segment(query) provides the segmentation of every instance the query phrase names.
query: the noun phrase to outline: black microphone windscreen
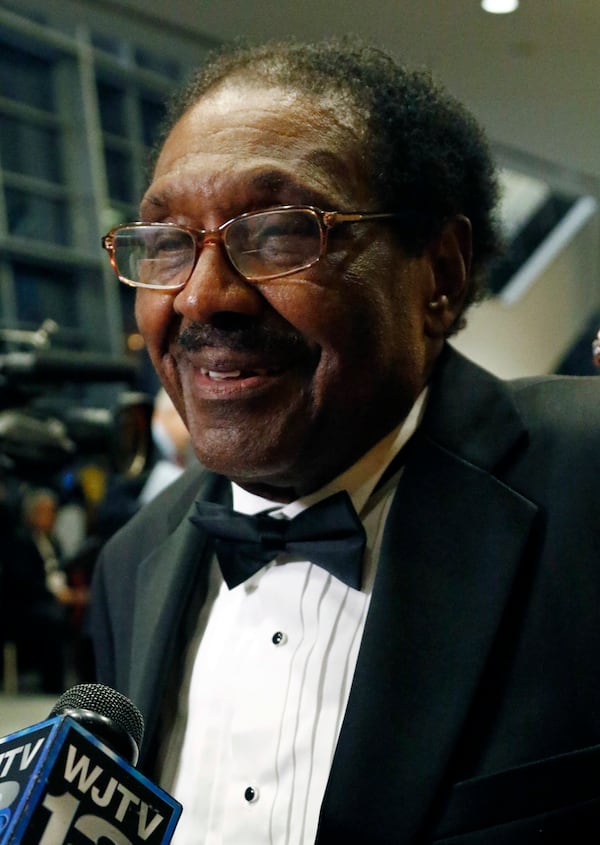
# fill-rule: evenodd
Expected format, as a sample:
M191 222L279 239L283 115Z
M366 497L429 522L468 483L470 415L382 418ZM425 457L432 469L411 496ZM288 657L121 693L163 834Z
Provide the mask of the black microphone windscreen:
M50 712L49 718L59 715L70 715L76 718L77 711L82 711L92 719L99 717L116 726L135 743L137 750L141 747L144 731L144 722L142 714L133 702L123 694L103 684L87 683L76 685L66 690L59 698ZM78 720L85 724L86 718Z

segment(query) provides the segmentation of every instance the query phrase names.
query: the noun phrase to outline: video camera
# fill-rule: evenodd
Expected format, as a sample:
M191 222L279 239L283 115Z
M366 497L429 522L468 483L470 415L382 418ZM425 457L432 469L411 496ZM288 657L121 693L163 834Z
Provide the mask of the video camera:
M94 456L101 458L112 472L132 476L140 474L147 466L152 446L151 423L153 400L151 396L134 389L138 376L138 368L127 359L69 350L52 349L50 339L58 330L57 324L47 319L37 331L0 330L0 350L0 369L0 470L25 479L46 478L49 474L62 470L77 459ZM97 399L100 394L104 401L99 407Z

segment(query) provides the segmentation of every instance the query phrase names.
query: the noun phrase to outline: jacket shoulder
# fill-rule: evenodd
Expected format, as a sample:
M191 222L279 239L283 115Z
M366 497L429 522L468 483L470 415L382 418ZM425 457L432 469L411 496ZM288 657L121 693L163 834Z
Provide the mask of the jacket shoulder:
M177 527L209 478L216 477L198 463L189 468L177 479L137 512L132 518L109 539L103 548L103 557L121 558L125 550L130 548L135 551L135 560L141 560L148 554Z

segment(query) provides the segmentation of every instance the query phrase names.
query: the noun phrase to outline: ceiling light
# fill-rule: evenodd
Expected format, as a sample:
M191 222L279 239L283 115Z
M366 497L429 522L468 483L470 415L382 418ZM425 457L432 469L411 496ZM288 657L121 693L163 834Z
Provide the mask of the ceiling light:
M519 0L482 0L481 5L482 9L490 13L497 14L506 14L515 11L519 5Z

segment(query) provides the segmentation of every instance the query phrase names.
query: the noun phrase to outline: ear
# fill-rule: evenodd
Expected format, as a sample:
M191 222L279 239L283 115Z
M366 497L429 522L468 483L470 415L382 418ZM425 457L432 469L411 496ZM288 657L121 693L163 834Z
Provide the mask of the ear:
M445 223L440 235L430 243L426 250L430 260L432 271L432 292L426 306L425 331L431 338L442 338L447 336L462 311L463 305L469 282L472 250L472 234L470 220L462 215L458 215Z

